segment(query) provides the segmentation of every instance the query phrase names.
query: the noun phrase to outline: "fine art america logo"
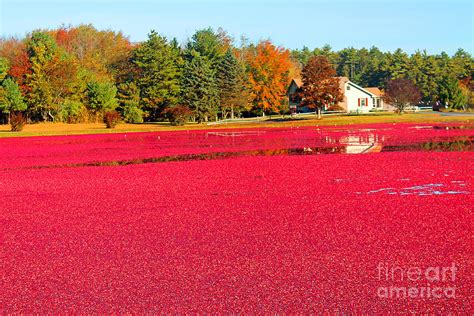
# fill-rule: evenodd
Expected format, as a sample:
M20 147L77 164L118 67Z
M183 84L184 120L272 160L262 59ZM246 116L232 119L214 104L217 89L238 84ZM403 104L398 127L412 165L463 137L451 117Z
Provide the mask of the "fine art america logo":
M458 267L453 263L449 266L411 267L407 268L391 265L387 263L379 263L377 267L378 277L379 282L384 285L377 288L377 297L385 299L425 299L423 298L435 299L456 298L456 288L455 284Z

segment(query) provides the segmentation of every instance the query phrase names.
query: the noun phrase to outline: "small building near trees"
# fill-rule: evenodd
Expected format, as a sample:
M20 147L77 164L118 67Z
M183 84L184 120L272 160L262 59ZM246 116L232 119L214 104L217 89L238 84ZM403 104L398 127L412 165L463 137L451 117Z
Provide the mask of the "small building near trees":
M371 87L363 88L349 80L347 77L338 77L340 88L344 95L344 99L336 105L328 106L324 110L337 110L344 111L348 113L365 113L371 111L389 111L395 109L383 100L383 93L378 87ZM303 85L303 81L300 79L293 79L290 84L287 90L287 95L289 102L290 110L302 113L313 111L306 107L300 106L301 101L299 94Z

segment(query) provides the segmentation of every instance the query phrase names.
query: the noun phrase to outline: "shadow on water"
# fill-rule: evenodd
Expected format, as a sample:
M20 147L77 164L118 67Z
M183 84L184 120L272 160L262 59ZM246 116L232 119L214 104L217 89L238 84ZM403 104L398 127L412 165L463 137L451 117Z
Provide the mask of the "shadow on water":
M464 137L449 141L435 141L411 144L389 145L385 146L380 143L337 144L330 144L330 146L275 149L265 149L228 152L213 152L193 154L185 154L137 159L95 162L80 163L74 164L52 165L26 167L26 169L68 168L83 167L125 166L129 165L153 163L179 162L188 161L218 160L250 156L287 156L310 155L333 154L361 154L379 152L398 152L431 151L445 152L456 151L474 151L473 137Z
M412 151L438 151L442 152L459 151L473 151L473 141L472 137L465 137L456 140L448 141L435 141L415 144L411 144L393 145L383 146L381 152L389 152Z

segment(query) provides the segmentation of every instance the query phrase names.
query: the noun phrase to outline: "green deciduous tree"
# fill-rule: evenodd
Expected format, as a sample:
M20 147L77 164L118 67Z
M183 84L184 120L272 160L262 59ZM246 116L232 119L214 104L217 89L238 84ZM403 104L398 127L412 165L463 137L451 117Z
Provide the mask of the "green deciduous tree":
M76 100L70 99L65 99L61 105L61 109L60 116L61 114L61 119L63 122L72 123L77 123L81 121L84 108L84 106L82 102Z
M53 38L48 34L38 31L34 31L27 43L27 51L30 63L31 63L31 73L27 75L27 84L29 88L28 101L33 118L34 117L44 120L48 120L48 114L51 118L52 115L50 111L53 104L53 88L50 82L50 78L48 75L48 66L57 52L57 46Z
M12 78L8 78L2 81L2 94L0 102L0 111L5 114L9 114L13 112L25 111L27 108L27 106L23 99L20 88L16 82Z
M27 43L27 50L30 66L30 70L26 76L26 80L28 88L28 102L30 105L30 111L33 118L44 120L54 120L61 116L61 106L66 99L73 99L77 100L81 99L81 90L77 88L79 66L73 56L69 55L61 48L57 44L52 36L45 32L37 31L33 32Z
M118 105L118 101L116 97L117 89L113 83L107 82L99 82L96 81L87 83L87 105L89 109L94 116L97 122L100 115L107 111L111 111L116 109Z
M122 116L127 123L139 123L143 122L143 112L140 107L140 92L136 84L132 82L119 84L118 89L117 97L119 102L119 110Z

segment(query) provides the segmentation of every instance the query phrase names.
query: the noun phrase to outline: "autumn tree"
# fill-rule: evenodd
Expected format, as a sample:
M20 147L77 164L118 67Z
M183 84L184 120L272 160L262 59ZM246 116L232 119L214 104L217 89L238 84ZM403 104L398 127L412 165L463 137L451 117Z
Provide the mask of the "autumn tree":
M300 95L302 100L301 105L306 106L311 109L315 109L319 120L321 117L321 110L325 107L336 104L343 100L343 95L339 85L339 78L335 77L336 71L330 63L327 57L321 56L314 56L303 69L302 74L303 86Z
M148 113L150 119L158 119L162 115L162 111L168 107L177 103L180 91L180 84L179 80L181 71L182 59L178 49L170 44L165 37L160 36L153 30L148 36L148 40L134 50L132 54L132 61L139 69L139 74L137 84L140 90L142 104Z
M61 111L61 106L66 98L80 99L80 96L72 97L73 93L81 93L80 89L76 88L77 81L78 65L73 56L69 55L57 45L54 38L50 34L40 31L34 31L27 43L27 52L29 60L31 66L30 71L26 76L26 82L28 86L28 101L33 118L44 120L56 120Z
M127 37L120 32L116 32L108 30L102 31L98 30L91 25L84 24L74 27L63 27L49 32L59 46L76 59L83 69L92 74L93 79L101 81L106 81L115 80L116 82L122 78L128 76L129 70L129 61L132 45Z
M257 109L261 110L264 116L265 111L276 111L280 109L284 102L285 93L289 82L290 58L290 54L288 50L282 47L277 47L268 40L259 43L255 49L254 54L247 54L247 62L249 69L249 84L251 88L251 92L254 105Z
M30 64L26 48L26 42L15 38L10 38L2 41L0 38L0 57L6 59L9 66L8 72L7 74L15 79L24 94L28 93L29 89L26 83L27 76L30 72L31 65Z
M418 88L414 85L412 81L408 79L393 79L388 82L386 88L384 97L384 101L390 104L396 108L398 113L401 114L403 113L406 107L416 105L421 99L421 94Z

